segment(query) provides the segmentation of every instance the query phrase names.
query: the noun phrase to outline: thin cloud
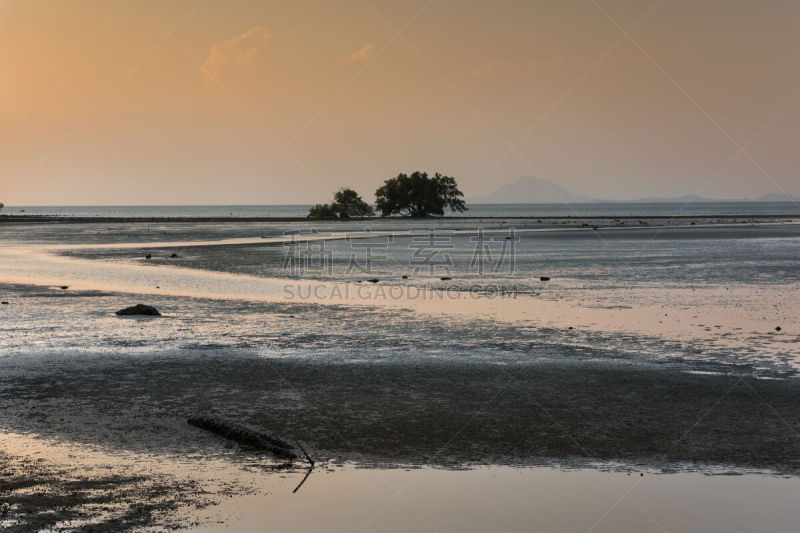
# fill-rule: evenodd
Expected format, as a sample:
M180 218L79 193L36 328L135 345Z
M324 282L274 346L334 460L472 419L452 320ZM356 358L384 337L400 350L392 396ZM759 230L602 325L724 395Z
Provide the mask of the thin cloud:
M250 61L256 54L258 50L263 47L270 36L269 30L263 26L256 26L233 38L220 43L213 43L210 50L210 54L203 66L202 70L206 86L215 86L221 75L224 66L228 63L233 62L242 65Z
M353 53L349 58L342 60L342 64L349 64L361 62L365 61L371 53L374 47L372 43L367 43L361 48Z
M493 62L488 62L480 67L475 69L471 72L471 76L477 78L482 77L495 67Z

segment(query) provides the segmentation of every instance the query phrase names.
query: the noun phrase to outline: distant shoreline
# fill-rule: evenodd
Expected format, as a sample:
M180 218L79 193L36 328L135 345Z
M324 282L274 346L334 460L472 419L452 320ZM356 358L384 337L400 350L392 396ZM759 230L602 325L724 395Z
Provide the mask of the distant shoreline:
M244 223L293 222L342 223L364 221L379 221L466 220L636 220L685 220L689 219L700 220L717 220L756 219L761 220L784 219L800 219L800 213L772 214L724 214L648 215L595 215L591 216L561 215L521 216L517 215L507 216L449 216L422 218L418 217L374 217L339 219L312 219L305 217L238 217L234 216L224 217L215 216L209 217L135 217L89 216L31 215L0 215L0 223L33 224L60 223L220 223L229 222Z

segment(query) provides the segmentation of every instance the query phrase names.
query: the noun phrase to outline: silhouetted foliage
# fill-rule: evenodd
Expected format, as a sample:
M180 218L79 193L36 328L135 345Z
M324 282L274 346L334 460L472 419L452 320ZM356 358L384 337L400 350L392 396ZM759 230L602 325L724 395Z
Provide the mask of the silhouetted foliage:
M340 218L359 217L373 216L374 212L371 206L364 201L356 191L348 188L344 188L335 193L332 207L337 210Z
M376 192L376 205L382 216L397 214L406 216L423 217L435 215L443 215L446 207L453 211L462 212L466 210L462 192L458 188L454 178L437 173L430 179L427 173L416 171L410 175L400 174L395 178L388 179Z
M356 191L348 188L344 188L335 193L334 200L331 204L318 204L311 208L307 218L326 219L374 216L374 212L371 206L364 201Z
M308 218L323 219L329 219L338 218L338 215L336 211L331 205L327 204L317 204L311 208L308 215Z

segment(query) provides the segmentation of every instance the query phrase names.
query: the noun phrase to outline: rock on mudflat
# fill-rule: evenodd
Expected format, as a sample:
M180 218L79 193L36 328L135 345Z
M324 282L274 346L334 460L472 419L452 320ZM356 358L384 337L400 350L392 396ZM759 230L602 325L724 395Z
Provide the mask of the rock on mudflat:
M141 304L137 304L137 305L120 310L115 313L116 315L121 316L143 315L152 316L162 316L157 309L151 306Z

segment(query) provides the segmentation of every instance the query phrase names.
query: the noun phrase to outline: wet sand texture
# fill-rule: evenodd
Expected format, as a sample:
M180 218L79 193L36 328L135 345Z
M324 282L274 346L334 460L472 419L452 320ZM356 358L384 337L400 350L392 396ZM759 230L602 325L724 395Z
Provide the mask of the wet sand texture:
M797 380L760 380L750 376L690 374L663 366L596 364L590 362L499 365L424 362L409 364L320 363L270 360L244 356L206 355L195 357L118 358L102 361L90 358L33 374L0 378L0 398L6 407L1 424L10 429L140 451L164 453L213 453L221 440L186 424L186 417L201 411L305 443L310 454L320 460L354 461L370 465L426 464L432 465L584 463L595 461L619 461L676 468L701 468L706 464L797 473L800 463L800 412L796 409L800 396Z

